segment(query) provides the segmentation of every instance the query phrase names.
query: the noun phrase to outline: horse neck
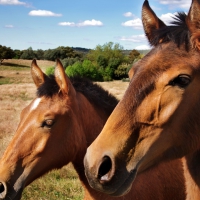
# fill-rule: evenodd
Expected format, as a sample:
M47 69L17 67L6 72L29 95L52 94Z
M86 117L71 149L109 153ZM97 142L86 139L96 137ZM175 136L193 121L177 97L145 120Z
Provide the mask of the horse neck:
M105 110L94 105L90 103L90 102L85 96L78 92L77 97L79 103L79 117L80 123L82 127L83 133L82 133L85 137L87 147L86 148L94 141L101 131L103 127L109 116L109 114Z
M96 196L97 194L99 197L99 192L95 191L96 190L91 189L85 176L84 169L83 160L88 146L91 144L101 131L106 121L109 116L103 109L99 108L97 108L91 104L85 96L80 93L77 93L77 101L79 102L78 109L78 116L79 122L78 122L81 127L82 133L81 132L82 137L84 134L84 141L81 142L83 143L79 145L80 147L77 154L75 159L72 162L73 165L78 174L83 186L85 190L85 198L89 199L93 199L92 196Z
M199 150L193 153L186 156L182 159L183 161L184 174L186 183L186 188L187 198L185 199L190 200L199 200L200 198L200 171L199 173L200 167L200 147Z

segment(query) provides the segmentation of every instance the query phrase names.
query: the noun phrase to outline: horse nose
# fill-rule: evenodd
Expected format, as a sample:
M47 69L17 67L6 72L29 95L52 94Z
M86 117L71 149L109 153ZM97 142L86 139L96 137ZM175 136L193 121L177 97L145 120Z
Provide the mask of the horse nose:
M108 156L104 156L101 163L100 163L98 171L98 176L97 176L100 183L103 184L110 181L114 173L113 170L113 166L112 159Z
M7 187L5 183L4 182L0 182L0 199L5 199L7 191Z

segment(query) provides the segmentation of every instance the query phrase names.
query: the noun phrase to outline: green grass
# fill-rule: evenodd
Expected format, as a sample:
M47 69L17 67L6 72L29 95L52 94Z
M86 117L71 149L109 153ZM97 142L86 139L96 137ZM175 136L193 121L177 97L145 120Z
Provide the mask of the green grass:
M12 78L0 76L0 85L7 84L12 84L13 82Z
M32 184L26 187L24 191L22 196L22 200L75 200L79 200L83 199L83 191L78 176L72 166L73 165L69 165L66 167L64 167L60 170L54 170L51 172L33 182Z
M28 66L15 64L7 63L9 64L6 63L2 63L4 64L0 65L0 71L6 70L19 71L30 70L30 67Z

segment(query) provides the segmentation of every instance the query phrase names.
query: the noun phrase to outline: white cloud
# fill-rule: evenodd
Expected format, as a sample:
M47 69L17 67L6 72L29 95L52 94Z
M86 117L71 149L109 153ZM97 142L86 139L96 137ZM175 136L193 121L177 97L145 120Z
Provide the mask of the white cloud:
M8 28L14 28L14 26L12 25L6 25L3 27Z
M143 29L143 27L142 20L139 18L131 20L130 20L123 23L122 22L122 26L131 27L133 27L135 29ZM178 13L166 13L168 14L163 14L159 17L162 21L168 25L170 25L170 21L171 23L174 19L172 18Z
M100 21L98 21L93 19L91 20L86 20L83 22L76 24L79 26L103 26L103 23Z
M27 3L23 2L16 0L0 0L0 4L5 5L27 5L25 4Z
M135 35L128 37L123 36L119 39L122 41L128 41L132 42L139 43L146 41L146 36L143 34L139 35Z
M73 22L61 22L57 24L60 26L75 26L77 25Z
M61 14L57 14L50 11L44 10L33 10L29 12L29 15L31 16L35 16L50 17L59 17L63 15Z
M137 18L137 19L130 20L123 23L122 22L122 26L131 27L132 27L136 29L142 29L143 25L142 27L142 23L141 19Z
M191 0L159 0L160 3L164 5L169 5L171 7L178 7L186 9L187 8L188 9L189 8L191 4Z
M162 14L160 17L160 19L168 25L169 25L172 20L173 22L173 17L176 16L174 15L178 13L171 14L173 13L168 13L166 14Z
M103 23L100 21L92 19L93 20L86 20L82 22L78 23L70 22L62 22L58 23L58 25L63 26L77 27L92 26L103 26Z
M131 12L127 12L123 14L125 17L130 17L134 16Z
M137 50L148 50L152 48L148 45L141 45L134 48Z

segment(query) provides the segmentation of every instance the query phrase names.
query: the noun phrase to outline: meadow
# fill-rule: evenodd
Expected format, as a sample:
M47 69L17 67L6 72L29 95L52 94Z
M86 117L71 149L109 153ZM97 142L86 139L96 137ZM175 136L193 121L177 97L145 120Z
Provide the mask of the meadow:
M30 72L30 68L31 60L19 60L11 59L9 60L5 60L0 67L0 147L0 155L1 157L6 147L12 138L13 134L14 134L18 124L21 110L26 106L33 100L35 96L36 88L32 80ZM59 170L54 170L48 173L44 176L36 180L27 187L26 188L23 193L22 200L31 200L35 199L42 200L70 200L68 199L78 200L82 199L84 194L79 180L75 170L71 164L68 165ZM103 88L107 90L114 95L119 99L121 99L128 85L128 82L116 81L110 82L98 82ZM51 61L38 61L38 65L45 71L47 67L52 67L55 63Z

